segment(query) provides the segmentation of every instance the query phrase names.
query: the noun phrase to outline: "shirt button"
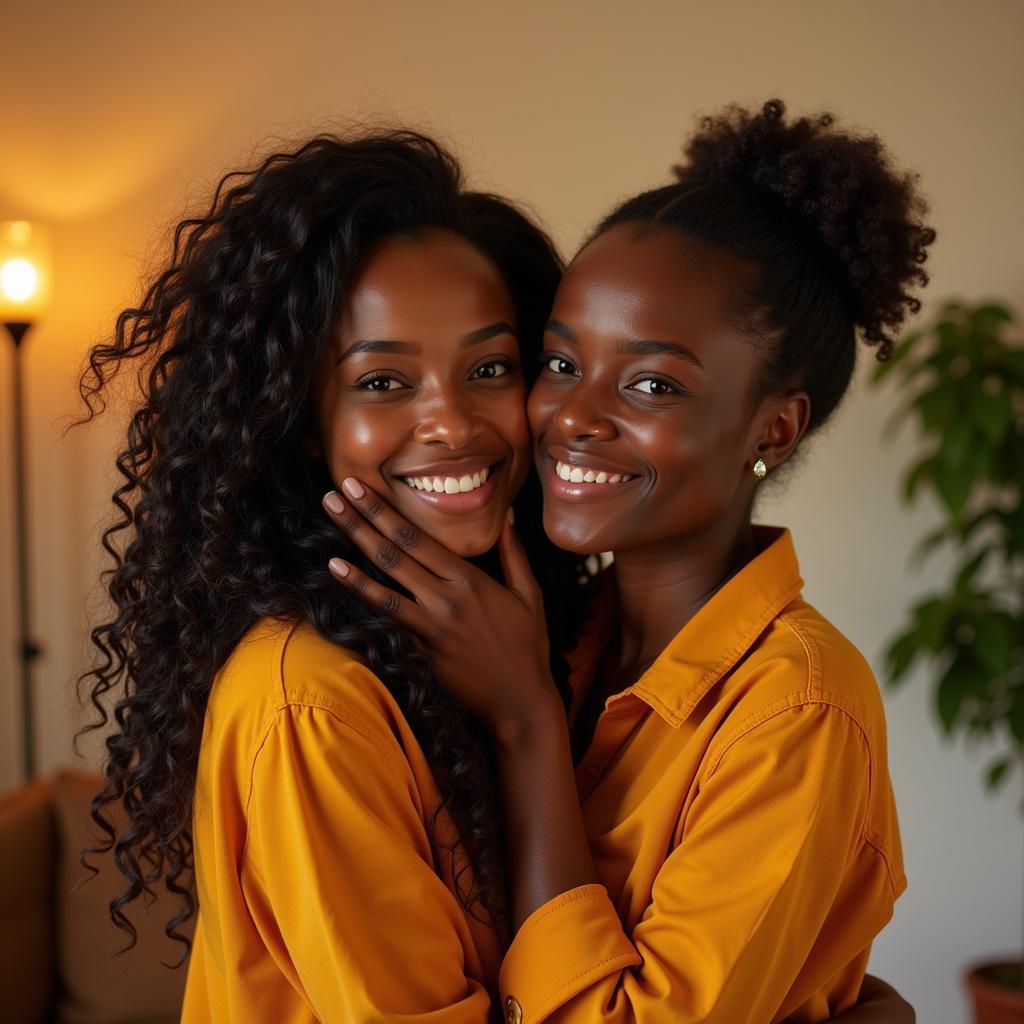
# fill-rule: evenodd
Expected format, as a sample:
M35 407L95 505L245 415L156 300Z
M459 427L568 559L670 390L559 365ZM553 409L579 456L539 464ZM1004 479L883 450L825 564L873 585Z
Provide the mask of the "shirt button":
M522 1024L523 1016L521 1007L517 1000L512 996L508 996L505 1001L505 1016L506 1024Z

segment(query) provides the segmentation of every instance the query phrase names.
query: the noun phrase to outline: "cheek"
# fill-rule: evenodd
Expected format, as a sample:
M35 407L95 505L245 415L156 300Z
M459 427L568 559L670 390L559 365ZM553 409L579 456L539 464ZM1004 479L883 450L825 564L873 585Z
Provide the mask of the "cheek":
M541 381L537 381L531 390L527 404L527 413L530 430L534 439L539 438L551 421L555 410L555 404L549 390Z
M329 423L329 434L325 439L325 448L330 468L335 476L360 475L372 484L381 465L399 446L406 430L405 417L386 407L361 406L349 404L338 406Z

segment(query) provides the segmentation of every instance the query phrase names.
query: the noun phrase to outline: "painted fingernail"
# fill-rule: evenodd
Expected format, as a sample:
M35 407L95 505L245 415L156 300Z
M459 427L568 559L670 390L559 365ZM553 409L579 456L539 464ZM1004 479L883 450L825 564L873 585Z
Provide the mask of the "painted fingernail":
M338 558L332 558L329 562L329 569L335 574L343 578L349 574L350 568L347 563Z
M340 515L344 512L344 504L340 497L336 491L330 491L325 496L323 500L325 505L332 513Z
M348 493L355 499L359 499L363 497L365 493L364 488L358 480L350 477L343 482L343 486Z

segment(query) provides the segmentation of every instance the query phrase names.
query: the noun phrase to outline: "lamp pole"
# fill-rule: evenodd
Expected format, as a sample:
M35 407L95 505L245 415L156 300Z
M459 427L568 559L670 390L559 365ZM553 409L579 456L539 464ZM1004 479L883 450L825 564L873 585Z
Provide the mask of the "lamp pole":
M21 364L21 344L31 325L27 322L6 322L5 326L14 343L12 382L13 387L16 549L18 582L18 622L21 681L22 755L23 772L26 779L31 779L35 773L35 747L34 696L32 682L32 662L42 653L41 648L31 640L29 624L29 582L27 492Z

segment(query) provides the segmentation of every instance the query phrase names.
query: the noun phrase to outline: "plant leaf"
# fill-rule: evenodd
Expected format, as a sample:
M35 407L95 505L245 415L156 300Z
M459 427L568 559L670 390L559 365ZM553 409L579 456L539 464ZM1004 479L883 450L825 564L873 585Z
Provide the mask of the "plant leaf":
M1012 403L1009 392L1004 389L993 394L979 392L972 401L969 412L971 420L978 424L992 446L1001 443L1013 419Z
M953 732L965 701L971 694L970 679L962 668L963 662L958 659L953 663L939 682L936 693L936 704L941 724L945 733L949 735Z
M956 591L962 593L968 589L970 583L984 563L991 552L991 547L985 546L965 563L961 567L956 577L955 586Z
M915 630L910 630L897 638L889 647L886 654L888 682L892 685L898 683L904 677L910 666L917 656L921 652L923 647Z
M939 462L938 456L932 455L922 459L910 469L904 479L904 500L909 503L914 500L915 495L920 485L926 480L933 480L936 467Z
M973 653L977 660L995 677L1002 675L1010 668L1014 641L1012 621L997 613L977 617L972 623L975 631L975 636L972 646Z
M959 470L940 460L934 471L934 484L939 495L953 519L959 518L967 503L974 482L972 473L966 470Z
M1014 761L1009 757L1003 757L991 763L986 773L986 788L990 790L996 790L1004 779Z
M1019 684L1010 690L1012 702L1007 714L1007 719L1011 733L1020 748L1024 751L1024 685Z
M971 314L972 321L976 323L988 322L993 323L1012 323L1014 318L1010 312L1005 306L995 303L989 303L977 306Z
M949 620L949 608L946 600L936 597L927 600L917 605L914 609L916 628L915 632L920 646L935 652L939 651L945 641L947 625Z

